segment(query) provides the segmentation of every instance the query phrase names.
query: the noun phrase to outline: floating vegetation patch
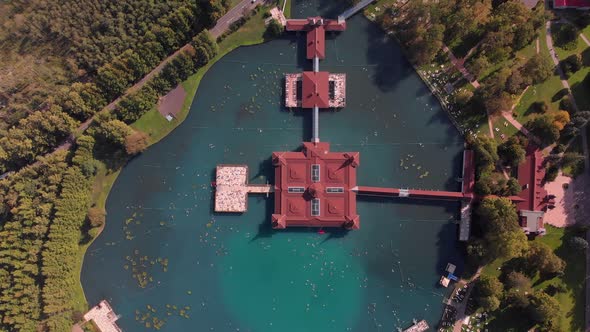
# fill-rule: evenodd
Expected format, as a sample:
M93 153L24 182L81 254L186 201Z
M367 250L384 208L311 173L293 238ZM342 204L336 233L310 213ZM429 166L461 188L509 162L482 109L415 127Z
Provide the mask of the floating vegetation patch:
M178 316L187 319L189 319L190 306L180 306L176 305L166 304L164 309L159 310L154 306L147 304L145 309L139 310L135 310L135 320L143 324L145 328L159 330L167 323L168 319Z
M143 214L136 211L128 218L127 218L123 224L122 229L125 234L125 238L128 240L132 240L136 237L132 231L133 226L136 226L141 224L141 220L138 218L143 216Z
M168 258L163 258L159 257L154 259L146 255L141 255L138 249L134 249L133 255L127 255L125 258L127 263L123 266L125 270L130 270L132 273L132 277L137 281L139 288L145 288L154 281L153 277L149 272L158 264L163 272L167 272L169 263Z
M415 155L411 154L407 154L405 158L402 158L401 157L399 167L400 165L400 169L405 170L409 170L411 169L420 171L423 167L421 165L414 161ZM417 177L421 179L428 176L429 175L429 171L424 171ZM421 148L424 145L420 144Z

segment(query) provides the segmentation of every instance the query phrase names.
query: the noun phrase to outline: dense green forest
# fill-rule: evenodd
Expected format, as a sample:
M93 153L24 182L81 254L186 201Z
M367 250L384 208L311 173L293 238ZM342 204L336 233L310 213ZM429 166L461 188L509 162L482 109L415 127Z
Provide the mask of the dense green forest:
M157 99L211 60L218 52L216 43L206 30L228 9L229 1L102 1L98 2L62 0L54 3L35 1L0 2L0 11L9 14L0 16L0 75L9 73L0 81L0 116L6 121L0 131L0 173L14 171L10 176L0 180L0 331L69 331L74 321L80 318L81 306L73 291L80 281L76 265L80 247L90 239L92 228L101 226L104 221L104 211L91 205L92 185L100 164L115 170L132 156L144 150L148 144L147 135L128 126L155 105ZM140 89L125 97L112 112L98 112L152 69L164 58L187 44L182 51ZM83 135L77 134L73 147L42 156L72 136L79 124L91 117L95 119Z
M0 124L0 173L17 169L34 161L36 156L46 153L61 143L81 121L85 120L121 94L127 88L156 66L165 57L187 43L197 32L213 25L224 12L229 4L228 0L212 1L187 0L147 2L139 0L121 1L61 1L57 2L33 1L16 1L2 4L3 13L9 13L0 17L0 77ZM45 121L37 121L49 109L53 109L56 115Z

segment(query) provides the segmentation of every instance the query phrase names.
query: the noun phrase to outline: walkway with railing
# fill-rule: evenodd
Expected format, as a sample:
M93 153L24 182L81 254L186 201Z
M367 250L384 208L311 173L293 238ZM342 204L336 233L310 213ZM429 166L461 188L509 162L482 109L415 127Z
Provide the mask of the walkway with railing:
M373 187L367 186L358 186L357 194L360 195L393 197L406 197L424 199L457 200L470 199L471 195L460 192L447 191L431 190L408 189L398 188Z
M347 10L340 15L338 16L338 20L345 20L347 19L358 12L363 9L370 4L376 0L363 0L359 2L359 3L352 7Z

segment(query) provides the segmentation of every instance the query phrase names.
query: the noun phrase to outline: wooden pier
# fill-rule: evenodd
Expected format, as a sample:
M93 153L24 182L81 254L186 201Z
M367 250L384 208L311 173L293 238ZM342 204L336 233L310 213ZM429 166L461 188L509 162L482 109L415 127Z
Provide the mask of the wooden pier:
M342 108L346 106L346 74L336 73L329 73L329 82L334 85L333 88L333 98L330 98L329 102L329 106L333 108ZM329 89L332 90L332 88Z
M300 107L302 103L298 99L297 87L298 81L301 81L302 75L301 73L289 73L285 75L285 107Z
M116 323L119 317L114 311L110 305L106 300L102 300L98 305L94 307L84 315L84 320L93 322L100 332L122 332L122 330Z
M409 328L402 331L404 332L421 332L426 331L430 328L425 320L422 320L418 322L414 322L414 324Z
M247 193L250 194L269 194L274 192L274 188L270 185L255 185L249 184L245 187L247 188Z
M274 192L274 187L268 184L248 184L248 167L245 165L217 165L216 171L215 192L215 212L241 213L247 211L247 202L248 194L264 194L268 195Z

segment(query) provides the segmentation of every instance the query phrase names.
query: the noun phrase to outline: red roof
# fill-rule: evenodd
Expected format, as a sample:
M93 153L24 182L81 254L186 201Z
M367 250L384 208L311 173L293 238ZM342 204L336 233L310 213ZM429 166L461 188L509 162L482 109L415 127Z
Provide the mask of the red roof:
M287 20L286 31L307 31L307 44L306 49L307 58L311 59L317 56L320 60L325 58L325 31L343 31L346 29L346 25L345 21L340 22L337 20L324 19L320 17L311 17L306 19L291 19Z
M554 0L554 8L590 8L590 0Z
M325 58L325 31L324 26L319 26L307 32L306 51L307 59L312 59L317 56L320 60Z
M273 152L273 163L275 167L275 209L272 219L273 228L282 228L294 226L315 227L341 227L359 229L359 217L356 211L356 192L352 190L356 185L356 167L359 161L359 152L329 152L330 146L327 142L314 143L304 142L303 150L299 152ZM315 199L317 204L317 210L312 212ZM314 166L318 172L314 179Z
M302 108L312 108L316 106L320 108L329 108L329 72L312 72L308 71L303 73L302 80L302 94L301 98L302 104Z
M329 19L325 19L320 17L310 17L305 19L291 19L287 20L286 31L308 31L313 29L319 26L324 26L326 31L344 31L346 28L346 21L339 22L338 20Z
M540 150L536 150L529 149L525 161L518 166L518 180L522 190L519 196L523 201L516 204L519 210L542 211L546 206L545 198L547 195L547 191L545 190L542 182L545 176L545 169L542 164L543 160L542 154Z

